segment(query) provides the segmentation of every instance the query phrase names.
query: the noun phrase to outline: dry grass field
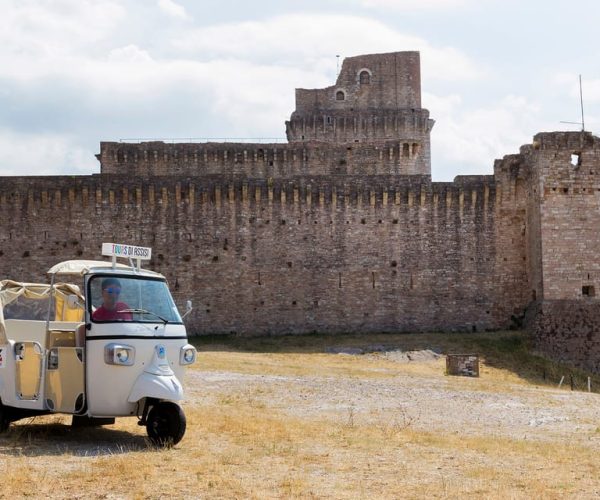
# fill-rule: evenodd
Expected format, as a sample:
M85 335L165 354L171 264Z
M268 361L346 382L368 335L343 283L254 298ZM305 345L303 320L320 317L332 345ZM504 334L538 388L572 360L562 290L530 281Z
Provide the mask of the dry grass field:
M186 436L176 447L164 450L153 448L134 419L118 419L115 425L97 429L70 429L67 417L47 417L21 421L0 437L1 497L138 498L436 498L476 497L493 498L598 498L600 494L600 394L587 392L587 376L531 354L521 334L508 333L439 335L319 336L244 339L209 338L198 341L199 361L188 374L185 410L189 422ZM444 352L473 352L482 356L481 378L446 377ZM335 354L360 348L363 354ZM600 388L600 378L592 381L593 390ZM566 382L558 389L558 381L563 374Z

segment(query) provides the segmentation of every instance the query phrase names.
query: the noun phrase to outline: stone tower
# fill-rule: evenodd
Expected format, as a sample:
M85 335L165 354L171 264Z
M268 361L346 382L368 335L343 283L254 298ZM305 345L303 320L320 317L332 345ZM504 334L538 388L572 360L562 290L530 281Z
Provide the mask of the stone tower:
M341 144L346 143L370 143L383 148L387 147L398 148L400 157L404 159L400 173L412 175L431 175L430 133L435 121L429 118L429 111L421 107L420 68L420 57L418 52L392 52L394 53L363 55L345 59L335 85L322 89L296 89L296 107L285 127L289 143L316 141Z
M523 146L520 155L523 160L523 175L528 191L526 234L528 238L529 290L532 301L527 312L529 329L535 334L536 348L558 359L567 360L583 368L600 373L600 302L598 298L600 286L600 260L598 256L600 245L600 139L589 132L547 132L537 134L531 145Z

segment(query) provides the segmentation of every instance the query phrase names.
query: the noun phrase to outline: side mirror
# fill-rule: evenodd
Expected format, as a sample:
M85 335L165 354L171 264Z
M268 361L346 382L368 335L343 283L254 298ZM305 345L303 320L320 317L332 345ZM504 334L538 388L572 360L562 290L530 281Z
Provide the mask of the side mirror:
M182 319L184 319L193 309L191 300L187 300L186 303L186 312L183 314Z

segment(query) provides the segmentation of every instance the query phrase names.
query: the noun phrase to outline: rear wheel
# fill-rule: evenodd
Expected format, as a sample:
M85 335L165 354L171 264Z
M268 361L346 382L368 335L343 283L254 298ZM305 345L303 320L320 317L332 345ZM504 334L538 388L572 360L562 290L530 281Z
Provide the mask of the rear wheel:
M171 446L176 444L182 439L186 429L186 419L182 410L177 404L170 402L160 402L153 406L150 411L147 418L146 425L147 432L150 439L154 444L161 446Z
M3 405L1 401L0 402L0 433L6 431L10 425L10 421L7 410Z

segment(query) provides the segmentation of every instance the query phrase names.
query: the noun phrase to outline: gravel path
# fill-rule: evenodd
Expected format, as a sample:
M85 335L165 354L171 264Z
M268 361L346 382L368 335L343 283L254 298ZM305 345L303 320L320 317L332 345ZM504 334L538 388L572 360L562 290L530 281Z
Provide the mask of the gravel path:
M199 402L214 403L226 395L246 397L276 411L302 418L328 419L333 422L380 425L411 426L416 429L484 436L489 434L510 438L548 440L562 437L570 440L585 439L589 446L591 441L600 448L600 395L517 384L502 385L502 392L493 392L484 388L485 377L469 379L460 377L406 375L376 378L260 375L220 371L193 371L188 376L188 397Z

